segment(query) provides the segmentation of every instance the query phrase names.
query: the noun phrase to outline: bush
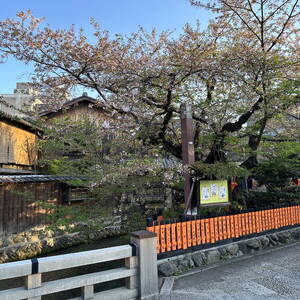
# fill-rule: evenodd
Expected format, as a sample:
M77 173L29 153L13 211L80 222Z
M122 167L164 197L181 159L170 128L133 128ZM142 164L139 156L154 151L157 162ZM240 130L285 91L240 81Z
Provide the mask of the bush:
M277 158L262 162L254 171L254 177L258 180L260 184L265 184L268 190L271 191L281 189L288 186L291 182L292 178L300 178L300 160L296 159L288 159Z

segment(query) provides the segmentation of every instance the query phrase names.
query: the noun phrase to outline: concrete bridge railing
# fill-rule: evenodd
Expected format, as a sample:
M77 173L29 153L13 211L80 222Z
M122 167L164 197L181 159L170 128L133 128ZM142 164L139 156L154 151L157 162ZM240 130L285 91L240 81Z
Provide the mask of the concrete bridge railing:
M139 231L131 234L131 244L122 246L55 256L2 264L0 264L0 280L15 278L20 277L25 277L25 282L24 286L0 291L0 300L6 300L19 299L40 300L41 296L77 288L81 288L81 297L75 299L108 299L112 300L131 299L145 299L150 300L158 298L158 283L157 266L156 243L156 236L153 232ZM125 259L124 267L76 276L45 282L42 281L42 274L47 272L63 270L70 268L95 264L120 259ZM126 286L98 293L94 293L94 285L100 283L116 280L122 278L126 278Z

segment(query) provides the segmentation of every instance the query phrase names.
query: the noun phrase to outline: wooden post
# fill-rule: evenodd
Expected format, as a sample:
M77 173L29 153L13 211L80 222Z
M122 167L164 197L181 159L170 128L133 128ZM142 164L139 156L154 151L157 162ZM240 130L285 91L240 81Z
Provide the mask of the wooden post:
M28 275L25 278L25 285L28 290L40 287L42 282L41 277L41 273L36 273L38 274ZM41 296L37 296L39 297L33 297L26 299L29 300L41 300Z
M156 239L156 233L142 230L131 233L131 241L137 248L139 272L138 273L139 299L144 300L158 300L158 277L157 262Z
M191 105L185 103L181 105L181 123L182 145L182 150L183 166L187 166L195 161L195 155L193 139L193 129L192 118ZM184 193L185 205L187 205L188 200L191 189L191 176L186 171L183 178L185 178ZM193 201L191 201L191 205L189 207L191 214L193 203Z

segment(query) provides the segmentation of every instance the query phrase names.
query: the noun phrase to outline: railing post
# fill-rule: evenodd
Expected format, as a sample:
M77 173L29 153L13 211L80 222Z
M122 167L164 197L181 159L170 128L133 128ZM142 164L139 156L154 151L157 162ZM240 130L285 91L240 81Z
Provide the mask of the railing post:
M87 285L89 286L85 286L81 288L82 292L82 299L86 300L89 299L94 299L94 285Z
M137 289L138 287L138 277L136 276L133 276L126 278L125 283L126 281L126 287L129 289ZM128 269L133 269L138 267L138 257L134 256L127 258L125 258L125 267L130 268Z
M131 233L131 242L137 247L138 261L138 271L139 299L144 300L158 300L158 282L157 259L156 233L143 230Z
M39 271L39 264L38 259L34 258L32 259L31 260L31 272L32 274L26 276L25 279L25 285L28 290L37 288L41 286L42 284L42 276L40 272ZM29 300L41 300L41 296L37 296L39 297L33 297L26 299Z
M37 288L41 286L41 273L36 273L38 274L27 275L25 278L25 283L27 290ZM41 300L41 296L36 297L29 298L26 300Z

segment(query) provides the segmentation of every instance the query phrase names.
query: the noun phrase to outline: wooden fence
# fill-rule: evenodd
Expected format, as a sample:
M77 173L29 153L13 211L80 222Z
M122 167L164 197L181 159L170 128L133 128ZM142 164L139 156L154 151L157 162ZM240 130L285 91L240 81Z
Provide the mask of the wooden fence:
M161 253L178 250L185 249L192 247L216 243L216 242L243 237L249 235L256 234L288 226L300 224L300 205L287 206L274 208L269 208L256 211L244 211L237 213L223 215L206 218L192 217L179 221L167 221L155 222L151 219L147 219L147 226L146 230L157 233L157 253Z
M12 278L25 277L25 286L0 291L0 296L1 300L16 300L21 299L40 300L42 296L78 288L82 288L81 297L72 299L108 299L112 300L142 299L150 299L154 295L158 295L157 257L156 252L156 238L155 234L145 231L133 232L131 238L132 245L126 245L115 247L49 257L41 258L10 263L0 264L0 281ZM46 282L42 282L42 274L47 272L56 271L61 271L65 269L81 266L86 266L121 259L125 259L124 267L55 280ZM96 293L94 293L94 285L105 282L116 280L122 278L126 278L126 286Z
M0 183L0 235L21 232L29 228L42 224L47 223L46 215L50 212L48 211L37 204L37 200L48 204L58 204L62 203L62 184L58 182L32 182L20 183L17 182L13 183Z

